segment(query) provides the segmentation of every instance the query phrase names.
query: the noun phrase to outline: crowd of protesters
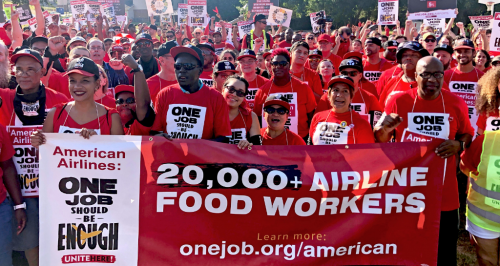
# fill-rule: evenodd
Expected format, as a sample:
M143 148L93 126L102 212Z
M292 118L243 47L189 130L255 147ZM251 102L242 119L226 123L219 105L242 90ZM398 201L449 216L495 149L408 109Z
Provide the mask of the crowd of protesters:
M94 23L87 22L77 30L75 26L45 25L39 0L31 0L38 26L34 32L21 28L16 10L12 11L11 19L0 28L0 104L0 166L3 173L0 177L0 266L12 265L12 250L23 251L30 266L38 265L39 243L38 198L22 198L13 158L14 150L8 133L11 126L39 126L43 128L31 134L31 145L37 148L46 142L45 133L74 133L88 139L95 135L151 135L174 139L203 139L236 145L235 149L251 150L254 145L343 145L382 142L411 142L438 139L444 140L434 152L447 163L442 199L438 249L438 265L456 265L459 216L459 192L456 175L457 161L464 173L475 176L475 195L481 194L480 165L484 134L500 128L500 56L490 57L488 44L491 32L480 28L467 39L462 22L455 23L461 32L455 35L451 29L454 23L452 18L443 33L437 35L431 26L423 26L418 30L409 19L402 28L399 23L392 29L367 21L360 26L343 26L336 30L327 23L325 33L315 33L268 27L266 15L253 16L254 29L248 34L239 37L236 25L229 40L222 20L222 32L214 31L215 16L204 29L169 23L156 24L152 16L150 25L143 24L109 25L107 18L99 15ZM470 198L468 211L467 228L473 237L480 265L499 265L500 221L483 217L485 211L500 217L497 209L486 209L479 200ZM424 119L440 121L439 127L421 126ZM468 92L478 99L464 101L463 94Z

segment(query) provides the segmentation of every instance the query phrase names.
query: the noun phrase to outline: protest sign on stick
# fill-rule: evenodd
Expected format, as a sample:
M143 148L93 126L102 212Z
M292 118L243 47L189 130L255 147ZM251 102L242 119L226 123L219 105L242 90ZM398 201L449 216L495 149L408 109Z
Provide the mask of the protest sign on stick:
M399 3L398 0L378 0L378 20L380 25L395 25L398 20L399 7Z
M282 8L277 6L271 6L269 10L269 15L267 21L269 26L270 25L281 25L287 27L291 26L290 25L291 20L293 11L289 9Z

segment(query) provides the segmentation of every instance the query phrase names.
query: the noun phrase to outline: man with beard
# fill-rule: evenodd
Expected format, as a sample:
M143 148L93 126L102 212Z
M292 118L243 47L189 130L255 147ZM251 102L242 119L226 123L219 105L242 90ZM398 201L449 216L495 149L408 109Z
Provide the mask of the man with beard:
M384 50L383 55L383 59L387 60L388 61L393 65L397 65L396 60L397 60L396 56L398 44L398 42L394 40L389 40L391 41L384 42L383 45Z
M181 47L179 46L171 49L171 54L174 58L175 62L174 66L176 76L178 83L161 90L157 97L157 104L155 108L156 114L156 118L152 130L156 132L163 132L162 135L169 139L209 139L220 142L228 143L232 135L227 104L222 95L201 82L200 76L203 71L204 59L202 52L200 49L191 45Z
M108 77L109 87L113 88L118 85L123 84L129 85L129 81L126 73L123 66L119 60L114 59L107 63L103 60L106 53L104 45L102 41L96 38L93 38L88 41L87 48L90 52L90 59L94 61L98 65L102 66L106 72Z
M274 50L271 55L272 59L272 65L273 77L264 85L258 90L255 99L255 105L253 111L261 118L264 102L269 96L276 95L284 96L290 104L296 107L296 111L288 117L287 123L289 130L299 135L304 139L304 141L308 140L309 125L316 107L316 101L313 93L309 86L295 78L292 78L290 72L290 63L291 59L289 54L286 49L279 48ZM263 120L262 128L268 127L264 119Z
M11 78L11 74L9 58L9 52L7 47L4 43L0 41L0 88L8 88L13 89L16 87L16 83L13 76Z
M215 52L215 50L212 43L206 42L208 43L201 43L195 46L200 49L203 55L204 60L203 71L200 77L200 80L206 85L210 87L213 87L213 76L212 78L213 70L213 64L216 57Z
M379 53L382 44L379 38L371 37L366 39L365 44L365 53L367 57L365 61L363 59L364 77L371 82L376 83L379 79L381 75L384 71L393 67L391 63L384 59L380 57Z
M147 79L147 82L153 104L156 105L156 97L159 92L164 88L173 84L178 83L175 77L175 73L174 64L175 62L170 52L172 48L178 46L176 41L169 41L166 43L162 44L158 50L158 60L160 63L161 69L159 73Z
M435 48L437 44L437 40L435 34L431 32L426 32L422 37L421 42L420 42L425 49L431 54L434 52L434 48Z
M458 209L460 205L459 200L455 156L461 152L470 145L474 131L468 118L468 111L465 102L459 97L448 91L442 89L444 72L441 62L436 58L430 56L420 59L416 67L417 86L393 97L388 101L381 119L374 129L376 142L389 142L394 135L396 142L408 142L442 140L441 144L436 148L435 153L441 158L447 160L443 186L440 221L437 265L456 265L459 216ZM427 117L425 122L417 124L412 117L423 116ZM438 127L434 126L432 121L443 121L442 125Z
M453 59L452 54L453 56L454 51L452 47L448 45L444 44L439 44L434 50L433 56L439 59L443 65L444 66L444 70L446 71L450 69L450 65Z
M294 33L292 29L290 28L288 28L285 32L285 40L278 43L278 47L281 48L288 48L292 46L292 44Z
M427 51L417 42L404 42L398 46L397 57L397 63L400 64L403 71L395 78L391 79L383 89L383 90L380 94L379 100L382 107L384 107L386 103L393 95L404 92L408 90L416 87L416 78L415 73L418 60L423 57L429 55Z
M306 42L300 41L293 44L290 51L291 57L291 64L290 71L293 76L298 79L307 84L314 94L317 103L323 94L320 76L315 71L305 67L306 60L308 62L309 52L309 46Z
M472 125L477 133L477 125L476 125L479 114L475 113L475 98L477 90L477 85L478 81L484 74L483 72L475 68L473 64L473 60L475 48L473 43L471 40L463 38L455 41L454 48L454 54L458 62L458 67L445 71L444 81L448 83L451 91L464 98L469 108L469 117Z
M15 67L14 71L18 85L15 90L7 89L0 89L0 97L2 100L2 104L0 108L0 124L7 126L8 133L12 131L12 126L26 126L41 127L49 109L58 104L67 102L68 100L64 95L46 87L41 83L41 79L47 71L43 67L43 59L37 51L26 49L15 51L11 59ZM38 215L39 217L38 200L37 194L30 198L25 198L27 217L26 227L20 235L14 235L14 244L13 249L17 251L24 251L30 265L38 265L39 226ZM30 191L34 189L33 186L28 186ZM24 181L30 183L26 178ZM39 169L34 169L37 173ZM38 190L38 182L36 186Z
M138 62L141 66L147 79L160 72L160 66L158 61L153 55L153 39L148 33L142 33L136 36L135 44L140 52L140 58ZM131 75L127 74L129 75L129 80L133 81L134 78L130 79ZM129 84L133 84L132 82Z

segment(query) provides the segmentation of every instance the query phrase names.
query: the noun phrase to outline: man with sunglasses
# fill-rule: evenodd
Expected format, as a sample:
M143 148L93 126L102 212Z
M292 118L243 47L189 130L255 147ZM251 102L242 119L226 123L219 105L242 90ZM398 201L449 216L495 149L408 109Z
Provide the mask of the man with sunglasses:
M160 72L160 68L159 63L157 59L153 57L153 41L152 36L146 33L142 33L136 36L135 43L141 55L138 61L142 68L147 79ZM129 78L130 80L130 75ZM129 83L132 84L134 83Z
M267 23L266 16L262 14L258 14L254 16L254 29L250 33L243 36L242 43L242 50L249 49L253 50L255 45L255 39L259 38L263 39L263 44L258 51L263 51L266 49L271 49L274 43L273 39L271 35L265 32L265 27L266 29Z
M437 44L437 40L435 34L431 32L426 32L422 37L420 42L425 49L430 53L428 54L433 54L435 48Z
M156 105L156 96L162 89L166 87L177 83L175 76L175 72L174 65L175 61L170 53L172 48L178 46L176 41L169 41L161 45L158 50L158 60L160 64L161 68L159 73L147 79L148 87L150 92L153 105Z
M203 69L203 73L201 74L200 79L203 83L210 87L213 87L213 76L212 78L213 70L213 65L216 58L215 51L215 49L212 43L208 42L204 43L201 43L195 46L200 49L203 55L204 61Z
M491 64L493 69L495 69L500 68L500 56L495 56L492 60Z
M463 99L443 89L444 79L444 69L440 61L434 57L428 56L421 59L416 66L416 78L417 86L403 93L396 95L390 99L385 107L383 115L374 129L376 142L389 142L394 134L396 142L417 142L430 141L435 139L443 141L434 152L441 158L447 160L443 187L440 220L437 265L456 265L459 216L458 209L460 205L459 200L455 156L461 152L470 145L474 131L469 120L467 105Z
M214 83L214 87L212 87L218 91L218 92L222 93L223 89L223 86L225 82L228 77L237 73L239 73L238 72L235 67L231 62L223 60L216 63L214 67L213 78Z
M162 29L162 43L166 42L173 41L176 39L175 32L173 30L169 30L165 28L166 29Z
M260 87L267 83L269 80L257 74L255 70L257 66L257 58L253 50L245 49L239 55L237 59L239 62L240 68L242 75L247 81L249 83L248 94L246 95L246 99L249 105L252 110L254 107L254 103L256 94Z
M165 88L158 93L155 109L156 113L156 118L152 130L158 132L163 132L162 135L168 138L193 139L209 139L221 142L228 143L232 135L227 104L224 98L220 93L204 84L200 81L200 76L203 71L204 59L203 55L200 49L191 45L185 46L178 46L171 49L170 53L174 58L175 62L174 66L176 76L178 83Z
M305 67L305 63L308 61L309 53L309 47L307 43L302 41L300 41L293 44L290 51L291 57L291 65L290 70L292 75L303 82L308 85L313 92L317 103L323 93L321 82L319 74L314 71L310 69Z
M376 83L384 71L393 67L393 65L385 59L381 58L379 53L381 48L382 43L379 38L371 37L366 39L365 44L365 53L367 57L363 62L364 73L364 77L371 82Z
M323 58L322 57L322 53L320 50L316 49L312 50L310 50L308 58L308 64L305 64L306 66L308 65L308 68L314 71L317 71L317 68L320 62Z
M471 40L464 38L454 41L454 54L458 62L457 67L445 71L444 81L448 83L451 91L465 100L469 109L469 117L473 128L477 131L477 120L479 115L475 111L475 102L478 80L485 74L473 66L473 58L475 54L475 46Z
M291 106L291 111L286 123L288 128L293 132L299 135L305 140L308 140L309 125L316 107L316 100L312 91L309 86L291 75L290 70L290 55L286 49L279 48L274 50L271 55L272 59L272 67L273 75L272 79L261 87L256 94L255 101L254 112L260 117L262 117L262 110L265 100L269 96L277 94L281 95L287 99ZM267 123L264 119L262 122L263 127L267 127Z
M297 134L289 130L285 125L287 124L290 113L291 107L286 96L277 94L268 97L264 104L264 121L266 121L267 127L261 128L262 145L306 145L306 142Z

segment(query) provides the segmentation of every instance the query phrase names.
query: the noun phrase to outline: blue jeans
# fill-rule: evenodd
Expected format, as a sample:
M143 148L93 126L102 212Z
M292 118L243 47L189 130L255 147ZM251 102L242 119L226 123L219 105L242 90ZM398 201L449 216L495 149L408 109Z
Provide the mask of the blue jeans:
M12 230L13 210L11 202L9 198L7 198L2 202L0 204L0 266L12 266L12 245L13 235Z

